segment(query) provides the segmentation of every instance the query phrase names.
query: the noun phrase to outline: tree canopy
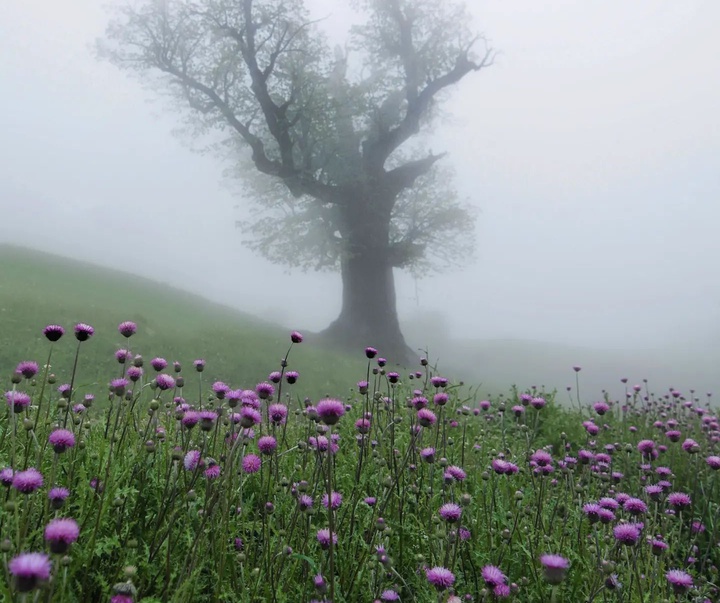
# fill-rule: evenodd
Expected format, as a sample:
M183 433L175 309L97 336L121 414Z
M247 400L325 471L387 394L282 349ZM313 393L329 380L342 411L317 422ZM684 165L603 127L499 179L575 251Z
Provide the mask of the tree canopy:
M250 246L270 260L305 269L336 269L348 250L348 206L362 202L388 222L386 257L391 266L419 274L462 261L472 254L474 216L468 205L459 200L448 171L435 165L445 154L428 151L417 135L438 120L440 101L453 85L492 62L491 52L470 28L471 18L462 4L429 0L356 0L353 4L365 20L352 28L346 46L332 48L322 28L323 20L313 20L302 0L136 0L118 9L99 47L99 54L170 96L197 134L220 133L223 139L213 149L234 161L227 173L243 182L245 197L255 204L251 219L242 221Z

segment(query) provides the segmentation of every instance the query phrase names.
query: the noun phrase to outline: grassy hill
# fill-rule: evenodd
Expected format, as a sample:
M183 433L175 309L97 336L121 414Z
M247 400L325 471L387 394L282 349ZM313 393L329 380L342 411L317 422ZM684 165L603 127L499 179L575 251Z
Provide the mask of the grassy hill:
M75 322L86 322L94 326L97 334L82 348L80 382L97 391L97 384L104 386L114 375L107 375L108 358L127 343L116 331L117 323L130 319L139 325L139 333L131 339L132 351L149 359L157 355L186 364L199 357L207 359L206 381L225 380L233 387L251 387L276 369L289 341L288 330L193 294L140 277L24 248L0 244L0 378L8 376L19 360L30 359L44 363L48 347L40 332L47 323L58 323L70 329ZM523 389L533 385L560 390L559 402L569 402L565 386L576 387L572 365L583 366L580 385L583 402L600 399L604 388L615 398L623 396L622 377L627 377L632 385L647 377L654 392L661 393L671 386L703 393L717 386L716 371L720 361L717 345L678 342L663 349L628 349L621 341L617 349L594 349L543 342L513 340L451 339L443 336L442 327L433 331L434 321L417 320L402 325L409 343L418 349L428 349L430 360L438 362L441 373L479 387L477 396L501 393L514 383ZM342 395L366 373L361 353L354 357L313 344L311 337L291 355L291 367L302 374L298 390L303 396ZM52 364L59 375L70 369L75 350L74 339L63 339Z
M204 380L209 383L220 378L234 388L250 388L276 370L290 342L287 330L192 294L125 273L14 246L0 245L0 379L4 384L19 360L34 360L41 364L45 363L48 347L41 331L46 324L57 323L70 330L76 322L85 322L95 327L96 335L82 346L79 381L96 394L116 375L107 375L114 351L129 343L117 331L117 324L125 319L138 323L138 332L129 342L130 349L147 360L160 356L188 367L196 357L208 361ZM303 342L303 350L296 349L291 355L289 368L301 372L297 388L303 396L342 395L366 373L362 353L352 357ZM64 380L71 369L76 346L74 338L65 336L57 345L51 367Z

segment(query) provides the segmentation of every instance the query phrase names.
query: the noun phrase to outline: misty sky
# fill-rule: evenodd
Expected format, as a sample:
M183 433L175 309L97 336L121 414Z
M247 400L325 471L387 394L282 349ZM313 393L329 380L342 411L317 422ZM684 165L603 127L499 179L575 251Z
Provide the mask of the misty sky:
M456 169L459 190L479 208L477 260L460 271L416 282L398 274L398 302L402 320L411 320L421 312L438 312L452 335L477 338L511 337L585 345L635 347L708 332L720 335L720 235L720 132L718 112L720 105L720 4L714 0L670 2L656 0L598 1L474 0L472 4L477 26L500 53L494 66L462 81L445 107L448 117L427 140L434 152L450 151L446 161ZM179 124L160 101L113 66L96 62L90 49L109 19L98 0L3 0L0 13L0 240L31 246L124 269L191 290L296 328L318 329L328 324L340 309L340 276L296 273L289 275L246 250L234 225L239 201L221 183L222 164L192 152L171 132ZM350 14L342 1L313 0L314 12L326 18L338 42Z

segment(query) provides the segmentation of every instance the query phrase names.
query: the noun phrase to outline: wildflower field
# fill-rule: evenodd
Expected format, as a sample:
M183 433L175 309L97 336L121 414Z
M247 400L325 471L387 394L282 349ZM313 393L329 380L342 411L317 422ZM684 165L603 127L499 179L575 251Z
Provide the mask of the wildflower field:
M0 389L4 402L0 416L0 548L1 558L0 601L94 601L401 602L474 601L563 602L718 601L720 474L718 415L711 394L619 379L599 394L584 390L581 367L567 368L575 384L557 400L555 393L532 387L491 396L452 380L426 360L403 370L371 348L357 350L354 359L307 344L301 334L237 319L218 306L212 313L196 299L20 251L4 250L0 262L5 279L0 285ZM134 309L124 321L124 306Z
M164 358L162 350L144 350L142 330L132 321L123 321L115 332L124 344L105 359L107 383L91 393L76 383L84 362L94 355L95 328L88 324L38 326L46 341L44 358L24 359L3 370L4 410L0 424L2 595L8 601L363 601L717 601L718 525L720 486L719 426L708 395L673 390L655 395L647 384L626 384L623 398L576 402L573 410L557 406L552 392L515 390L491 400L477 400L467 389L442 377L425 361L402 371L391 370L375 348L360 350L365 367L356 382L332 397L304 397L302 375L294 369L295 357L303 355L302 334L293 331L278 354L282 358L259 384L207 379L208 363L200 358L185 365ZM63 345L73 351L68 366L57 366L52 358Z

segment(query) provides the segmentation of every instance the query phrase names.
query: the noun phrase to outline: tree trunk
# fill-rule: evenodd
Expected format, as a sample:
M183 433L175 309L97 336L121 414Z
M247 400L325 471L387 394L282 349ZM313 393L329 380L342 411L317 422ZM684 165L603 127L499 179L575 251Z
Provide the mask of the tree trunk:
M419 357L407 345L400 329L397 311L393 269L389 252L389 212L378 211L378 203L359 203L348 204L343 217L346 245L341 264L342 286L342 307L339 317L322 333L331 340L344 346L362 349L369 346L374 347L392 364L414 365Z

